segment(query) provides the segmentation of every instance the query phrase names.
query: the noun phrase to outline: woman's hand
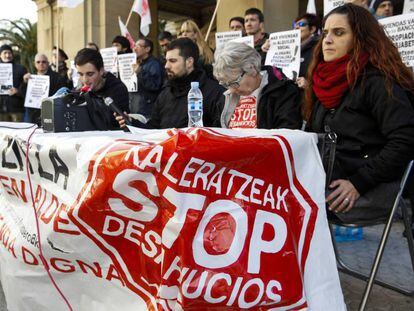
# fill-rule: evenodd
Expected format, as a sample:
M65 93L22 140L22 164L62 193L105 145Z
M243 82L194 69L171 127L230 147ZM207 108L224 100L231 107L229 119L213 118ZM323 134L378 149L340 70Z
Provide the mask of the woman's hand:
M353 208L355 203L361 195L359 193L350 181L348 180L339 179L332 182L329 186L329 188L336 188L326 199L328 206L329 210L336 213L341 212L345 213L349 211Z
M299 88L305 89L307 86L307 82L305 78L303 77L298 77L296 80L296 84L297 84Z

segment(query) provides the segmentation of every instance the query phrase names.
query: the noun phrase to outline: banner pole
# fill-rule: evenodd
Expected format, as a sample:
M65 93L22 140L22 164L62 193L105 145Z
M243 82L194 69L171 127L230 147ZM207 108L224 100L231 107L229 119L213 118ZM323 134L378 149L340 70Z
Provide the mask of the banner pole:
M209 37L213 22L214 22L221 0L217 0L217 2L212 18L210 22L210 24L208 28L208 30L205 37L205 42L207 42L208 38Z
M132 7L131 9L128 16L126 23L126 28L128 26L130 19L132 15Z
M55 70L58 74L59 70L59 47L60 29L60 17L61 13L60 11L61 9L58 5L57 10L57 34L56 39L57 37L56 50L56 58L55 62L56 62L55 66Z

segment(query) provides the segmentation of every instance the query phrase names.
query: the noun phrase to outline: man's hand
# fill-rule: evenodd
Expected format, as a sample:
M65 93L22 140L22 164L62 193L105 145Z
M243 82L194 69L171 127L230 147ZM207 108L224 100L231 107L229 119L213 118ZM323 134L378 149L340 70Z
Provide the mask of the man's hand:
M26 73L23 77L24 82L27 83L31 76L31 74L30 73Z
M9 89L8 92L9 96L11 96L15 95L18 91L18 89L13 87Z
M268 38L265 43L262 45L261 49L262 51L267 53L270 48L270 42Z
M350 181L348 180L339 179L332 182L329 186L330 189L336 188L326 199L328 206L329 210L336 213L341 212L345 213L351 210L354 206L355 202L359 199L360 195L359 193Z
M120 128L124 128L126 127L125 120L123 117L115 113L114 114L114 115L116 119L116 120L119 124ZM131 119L128 114L124 111L124 113L128 118L130 122L131 120Z

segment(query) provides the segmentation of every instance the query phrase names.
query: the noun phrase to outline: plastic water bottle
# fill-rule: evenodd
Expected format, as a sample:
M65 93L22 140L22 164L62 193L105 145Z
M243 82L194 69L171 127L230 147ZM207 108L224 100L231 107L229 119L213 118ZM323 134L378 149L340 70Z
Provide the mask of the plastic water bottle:
M335 233L334 231L335 236L335 240L338 242L342 242L355 241L362 240L363 238L363 228L361 227L351 227L335 226Z
M199 82L191 82L191 88L188 94L188 127L203 127L203 122L202 118L203 114L203 96L201 91L199 88Z

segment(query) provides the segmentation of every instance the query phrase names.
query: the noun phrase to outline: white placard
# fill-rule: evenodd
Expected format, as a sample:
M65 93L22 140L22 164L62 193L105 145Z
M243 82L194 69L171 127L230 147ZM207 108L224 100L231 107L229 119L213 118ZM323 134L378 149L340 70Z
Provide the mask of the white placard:
M242 32L240 31L230 31L228 32L218 32L215 34L216 44L216 50L221 49L225 44L226 43L235 39L241 38L242 36Z
M42 100L48 97L49 95L50 81L50 77L47 75L31 75L28 81L28 85L25 100L24 106L31 108L36 108L40 109Z
M403 61L406 65L410 67L414 67L414 12L409 14L399 15L391 17L380 19L379 21L383 26L386 32L398 49Z
M300 29L286 31L273 33L270 36L270 48L267 53L266 58L265 65L275 66L282 69L283 73L289 78L295 80L299 74L301 56L300 55Z
M77 70L76 66L73 59L72 61L71 59L70 63L71 71L71 78L73 83L73 87L76 88L78 87L79 81L79 74Z
M345 1L343 0L324 0L324 16L326 15L332 10L337 7L341 6L345 4Z
M231 42L235 42L242 43L246 44L251 47L254 48L254 36L245 36L243 37L231 40Z
M405 0L404 3L403 14L405 14L414 13L414 0Z
M105 71L111 72L117 76L118 72L117 67L117 48L115 47L111 47L107 48L99 49L102 56L104 64L104 67Z
M118 62L119 74L120 78L124 84L125 84L128 89L128 92L137 92L138 90L138 85L137 76L134 71L133 65L136 64L136 59L137 57L135 53L130 53L126 54L122 54L118 56Z
M13 71L12 64L10 63L2 63L4 64L0 64L0 95L8 95L8 90L12 88L13 86Z

